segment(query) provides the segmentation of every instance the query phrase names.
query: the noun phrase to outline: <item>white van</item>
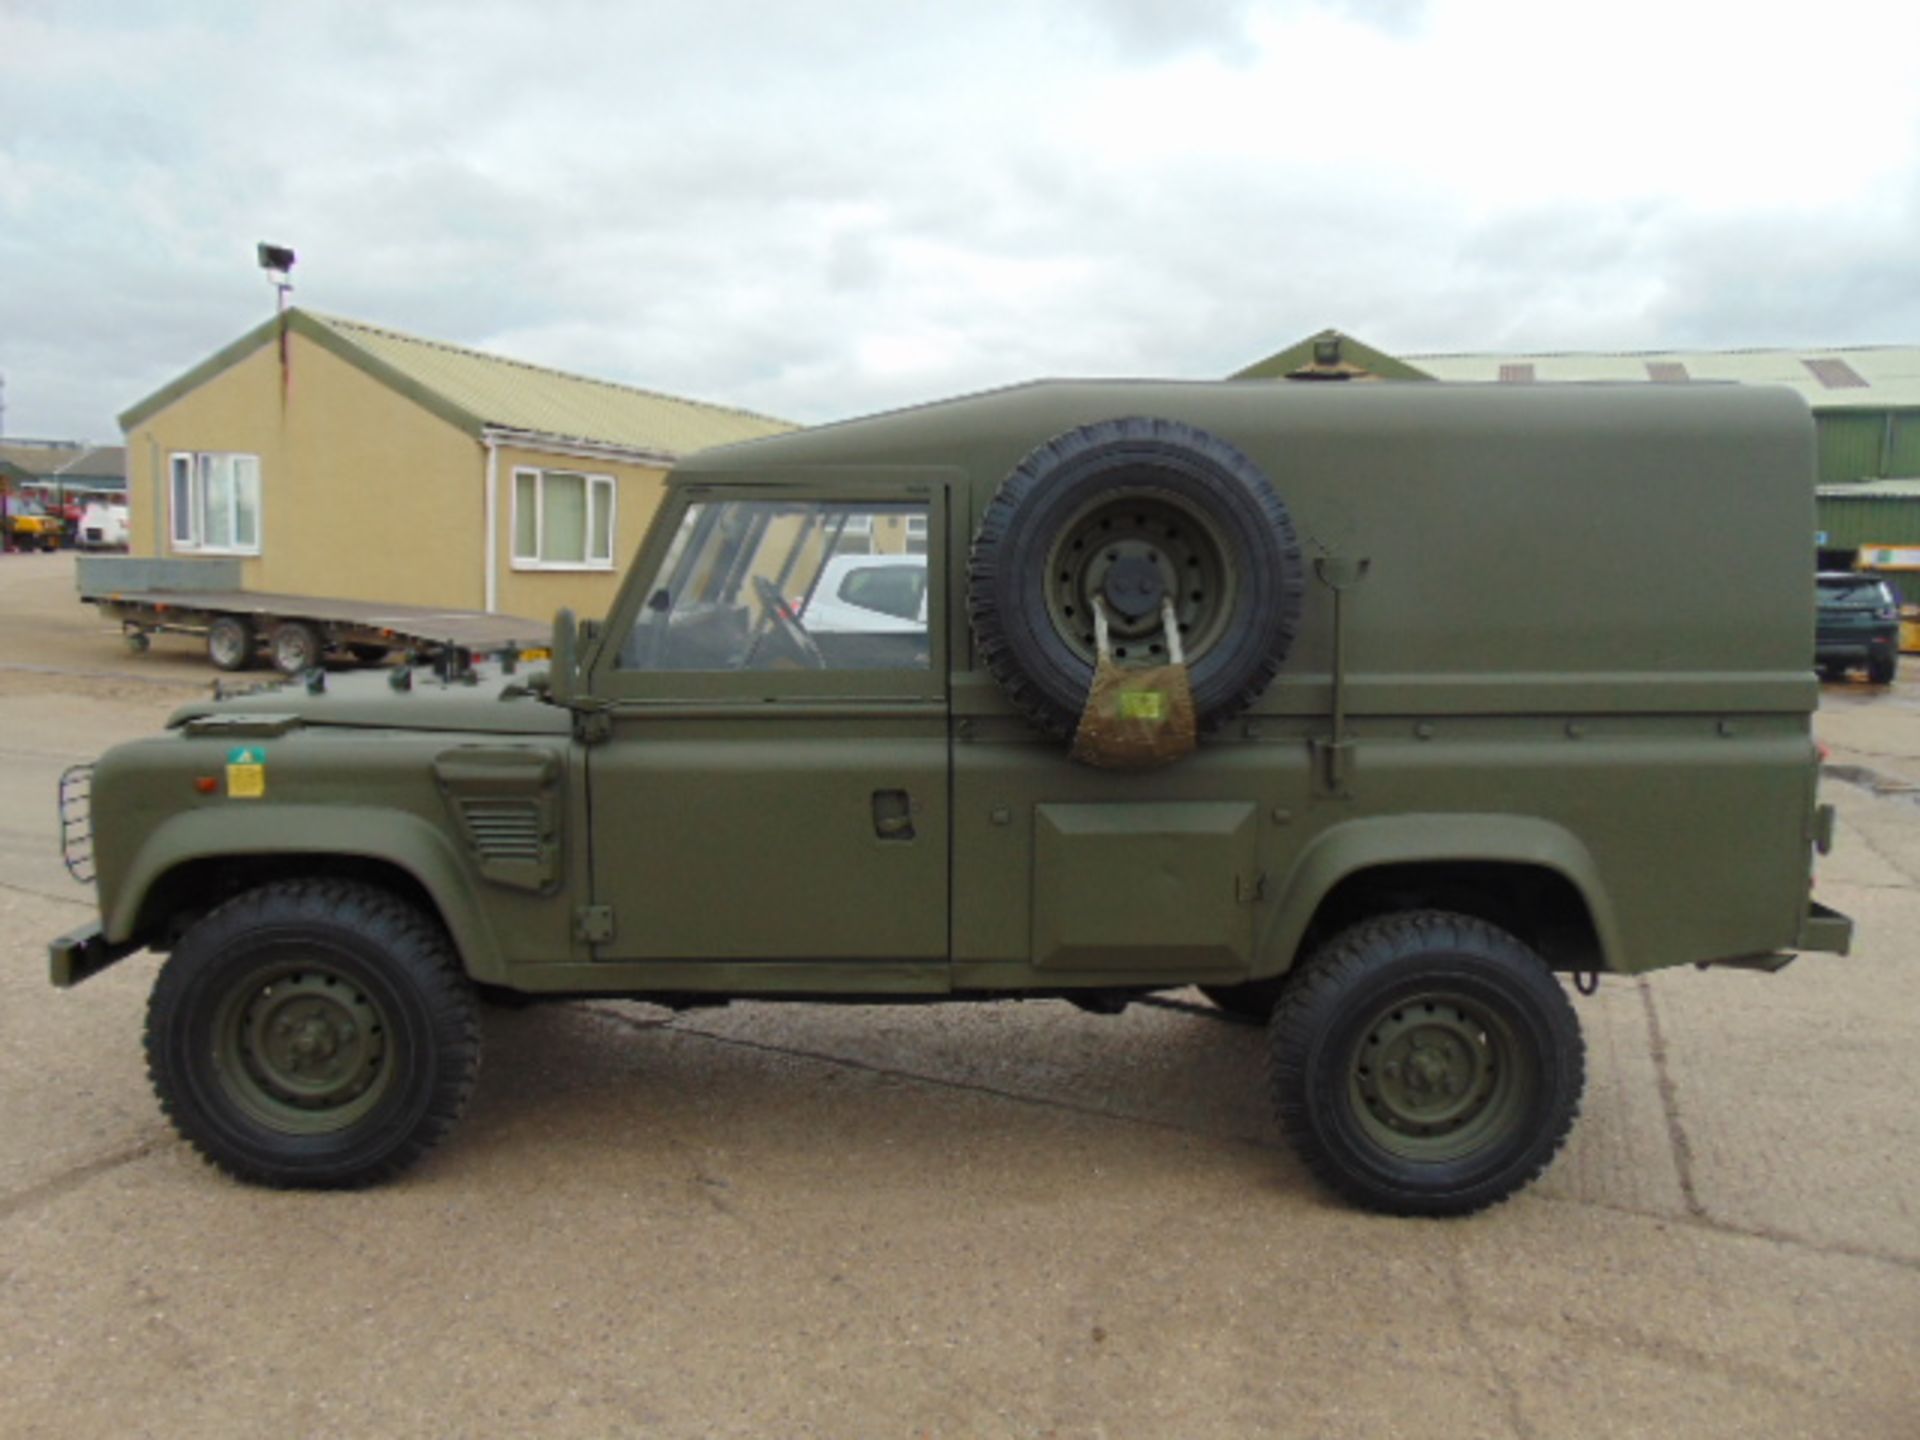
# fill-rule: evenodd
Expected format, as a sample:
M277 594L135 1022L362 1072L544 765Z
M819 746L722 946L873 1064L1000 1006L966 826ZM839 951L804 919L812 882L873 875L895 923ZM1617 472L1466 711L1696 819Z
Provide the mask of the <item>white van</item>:
M97 501L88 502L83 511L79 529L78 542L81 547L91 549L126 549L129 543L129 511L126 501Z

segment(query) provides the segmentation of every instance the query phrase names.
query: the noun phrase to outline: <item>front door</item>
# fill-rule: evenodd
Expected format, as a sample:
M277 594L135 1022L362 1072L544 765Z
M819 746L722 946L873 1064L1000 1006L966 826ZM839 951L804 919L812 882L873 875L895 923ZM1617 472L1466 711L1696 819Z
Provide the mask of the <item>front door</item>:
M610 737L590 747L592 899L612 911L612 937L595 944L595 958L608 961L849 963L873 968L876 988L894 988L948 958L948 767L942 490L929 483L889 485L869 482L806 488L715 485L679 490L638 564L649 578L628 588L593 668L592 692L609 700ZM903 967L897 983L878 978L890 961Z

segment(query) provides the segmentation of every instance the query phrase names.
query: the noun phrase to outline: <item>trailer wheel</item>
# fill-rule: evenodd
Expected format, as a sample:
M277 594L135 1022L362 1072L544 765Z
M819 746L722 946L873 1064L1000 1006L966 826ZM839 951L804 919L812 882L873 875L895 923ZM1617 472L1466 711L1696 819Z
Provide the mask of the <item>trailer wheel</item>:
M276 670L285 675L295 676L320 665L323 653L321 638L313 626L297 621L285 621L275 627L269 640L272 662Z
M254 664L256 647L253 627L247 620L236 616L224 615L216 618L207 630L207 648L210 661L218 669L231 672L245 670Z

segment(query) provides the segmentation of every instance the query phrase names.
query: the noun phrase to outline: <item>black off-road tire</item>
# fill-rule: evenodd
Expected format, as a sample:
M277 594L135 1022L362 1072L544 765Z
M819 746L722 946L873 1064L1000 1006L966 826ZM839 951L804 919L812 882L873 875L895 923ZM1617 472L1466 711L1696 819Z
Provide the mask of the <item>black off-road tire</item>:
M206 638L209 660L218 669L230 672L242 671L252 667L256 658L256 638L252 625L246 620L236 616L219 616L209 626Z
M297 676L322 664L325 651L323 642L317 630L307 623L298 621L283 621L274 628L269 638L269 648L274 668L284 675Z
M1481 920L1446 912L1419 911L1376 918L1337 935L1310 958L1287 986L1270 1023L1270 1082L1281 1129L1304 1162L1330 1188L1363 1207L1395 1215L1463 1215L1500 1202L1536 1178L1560 1149L1577 1114L1584 1085L1585 1044L1566 993L1540 956L1515 937Z
M384 890L356 881L308 880L271 883L230 900L190 928L162 967L150 999L145 1037L150 1080L174 1128L212 1164L236 1179L272 1187L351 1188L387 1180L411 1166L449 1131L463 1112L477 1076L481 1040L475 999L444 931L435 920Z
M1197 718L1203 729L1216 728L1254 702L1278 672L1297 630L1305 586L1301 549L1287 508L1260 467L1230 443L1197 427L1173 421L1131 416L1103 421L1066 432L1029 453L1003 481L984 514L970 553L968 610L979 652L1011 701L1038 729L1061 739L1072 737L1090 690L1094 663L1084 635L1065 634L1049 595L1058 567L1055 551L1092 508L1110 505L1123 512L1139 499L1189 517L1222 551L1221 570L1231 578L1214 639L1186 655Z

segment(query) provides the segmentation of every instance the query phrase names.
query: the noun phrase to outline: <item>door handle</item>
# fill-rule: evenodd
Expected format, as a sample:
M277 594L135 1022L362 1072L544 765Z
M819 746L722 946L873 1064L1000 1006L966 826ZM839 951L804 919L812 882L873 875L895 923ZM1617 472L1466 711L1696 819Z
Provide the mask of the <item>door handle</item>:
M915 836L910 795L904 790L880 790L872 792L872 815L875 834L883 840L912 840Z

